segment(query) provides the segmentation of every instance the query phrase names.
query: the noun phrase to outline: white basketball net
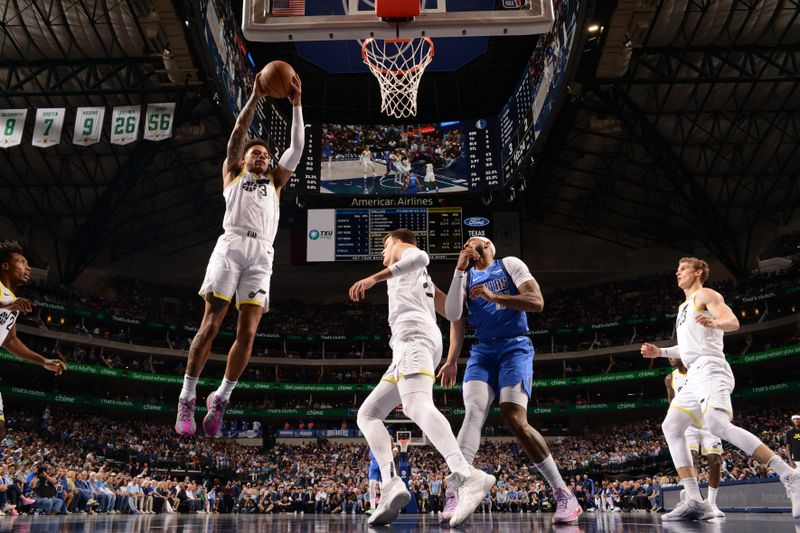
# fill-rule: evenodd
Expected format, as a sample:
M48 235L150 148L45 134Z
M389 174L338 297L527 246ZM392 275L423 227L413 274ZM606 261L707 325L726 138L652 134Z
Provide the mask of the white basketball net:
M433 58L435 46L429 37L412 39L389 39L385 40L367 39L362 43L362 58L380 83L382 102L381 111L390 116L401 118L417 115L417 93L422 74Z

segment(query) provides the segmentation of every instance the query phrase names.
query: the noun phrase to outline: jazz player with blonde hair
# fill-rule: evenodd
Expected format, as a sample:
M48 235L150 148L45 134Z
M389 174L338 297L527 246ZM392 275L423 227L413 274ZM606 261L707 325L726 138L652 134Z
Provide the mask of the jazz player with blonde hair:
M444 314L445 294L434 285L427 272L429 256L417 247L415 234L407 229L397 229L386 235L382 252L384 269L353 284L349 290L349 297L356 302L364 299L366 291L379 282L386 281L387 285L391 338L392 362L377 386L364 401L357 414L357 423L377 461L382 479L380 504L368 521L369 525L385 525L391 523L410 500L411 495L400 477L391 473L393 461L390 436L384 423L387 416L401 403L404 414L416 424L444 458L451 473L447 480L449 486L460 487L462 497L450 520L451 528L460 525L471 515L494 484L495 477L471 467L461 451L448 421L433 403L434 373L442 357L442 336L436 322L436 313Z
M713 434L734 445L763 464L773 469L779 476L792 503L792 515L800 519L800 474L790 467L785 461L750 432L733 424L731 420L733 415L731 396L735 383L732 372L723 352L723 334L739 329L739 321L720 293L703 286L711 271L706 261L692 257L684 257L679 262L676 274L678 286L684 291L685 300L679 307L676 321L677 345L665 349L646 342L641 347L641 354L647 358L680 358L687 369L687 382L671 401L668 413L662 424L662 429L679 478L686 492L686 499L680 502L673 511L662 516L663 521L703 520L715 517L710 503L702 498L686 437L686 429L693 425L698 428L705 426Z

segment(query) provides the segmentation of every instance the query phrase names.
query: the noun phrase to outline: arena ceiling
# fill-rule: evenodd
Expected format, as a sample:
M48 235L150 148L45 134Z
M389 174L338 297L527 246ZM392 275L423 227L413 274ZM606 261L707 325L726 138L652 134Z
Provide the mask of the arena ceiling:
M726 1L622 0L614 2L589 2L582 38L585 48L565 102L540 155L525 171L528 189L516 199L538 223L583 233L631 247L665 244L688 250L695 246L707 247L737 275L752 265L755 241L764 229L780 225L795 217L798 203L800 80L798 0ZM0 151L0 209L22 236L46 235L53 249L39 252L58 258L55 267L61 280L68 283L95 260L121 258L144 250L165 255L214 240L219 232L223 204L219 191L219 167L233 119L214 98L217 91L202 39L198 3L187 0L0 0L0 107L68 107L176 101L175 137L167 141L114 146L107 139L85 148L63 141L56 147L40 150L24 140L21 146ZM421 118L452 119L454 114L496 114L512 89L532 46L513 39L491 41L487 54L456 73L434 73L429 79L441 93L460 97L442 99ZM257 61L281 57L294 62L306 84L325 88L305 99L309 119L375 121L374 110L358 101L358 91L294 57L291 45L252 48ZM350 79L366 87L374 82L366 75ZM602 26L602 31L588 32L590 23ZM163 50L170 50L170 61L165 65ZM496 80L488 86L475 80Z

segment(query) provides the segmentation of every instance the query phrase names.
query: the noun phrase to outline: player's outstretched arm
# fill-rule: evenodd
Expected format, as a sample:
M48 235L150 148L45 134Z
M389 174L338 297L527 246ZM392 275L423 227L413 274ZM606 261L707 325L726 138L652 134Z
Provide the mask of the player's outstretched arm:
M392 253L392 265L384 269L373 275L358 281L351 286L349 293L351 300L358 301L365 299L365 292L379 282L384 281L392 277L403 275L426 267L429 263L429 258L426 253L412 245L405 243L400 243L393 248Z
M700 290L695 298L695 304L702 306L704 305L714 318L701 315L696 316L696 321L705 327L729 332L738 330L740 326L739 322L732 310L725 302L721 294L709 288L704 288Z
M301 101L302 89L301 80L296 74L292 81L292 88L288 97L293 106L293 113L290 146L282 155L277 166L272 172L275 183L275 187L278 189L282 188L289 180L299 164L304 149L305 133L305 127L302 112L302 106Z
M244 148L248 139L248 131L252 123L253 119L259 100L267 94L264 91L257 75L250 97L240 111L227 145L226 159L223 165L223 185L226 186L236 177L241 169L242 159L244 155Z
M26 360L43 367L53 372L57 375L61 375L67 368L65 364L61 360L55 359L48 359L28 348L16 335L16 325L14 325L8 334L2 346L14 355L21 359Z
M662 357L663 358L680 358L680 354L677 345L670 347L661 348L651 343L644 342L641 347L640 351L643 357L651 359Z
M457 374L457 360L462 349L466 324L466 316L462 316L461 318L450 323L450 339L447 358L444 364L440 368L437 377L440 381L442 388L450 388L455 385Z

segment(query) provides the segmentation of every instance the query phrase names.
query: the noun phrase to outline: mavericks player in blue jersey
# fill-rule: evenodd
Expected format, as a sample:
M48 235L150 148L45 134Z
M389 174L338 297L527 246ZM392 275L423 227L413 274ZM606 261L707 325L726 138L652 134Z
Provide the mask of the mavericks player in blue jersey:
M467 461L472 462L479 448L482 428L494 398L498 398L502 418L553 489L557 505L552 523L574 523L583 510L564 482L541 435L527 421L527 407L531 392L533 348L527 335L528 327L526 312L540 312L544 305L540 287L523 261L515 257L496 259L494 246L490 240L482 237L472 237L466 243L459 257L451 286L445 304L446 318L452 322L451 341L447 360L438 373L444 387L454 386L457 372L456 363L462 346L467 319L475 329L477 340L472 346L464 377L463 390L465 417L457 440ZM444 517L451 513L457 501L457 492L447 490Z

